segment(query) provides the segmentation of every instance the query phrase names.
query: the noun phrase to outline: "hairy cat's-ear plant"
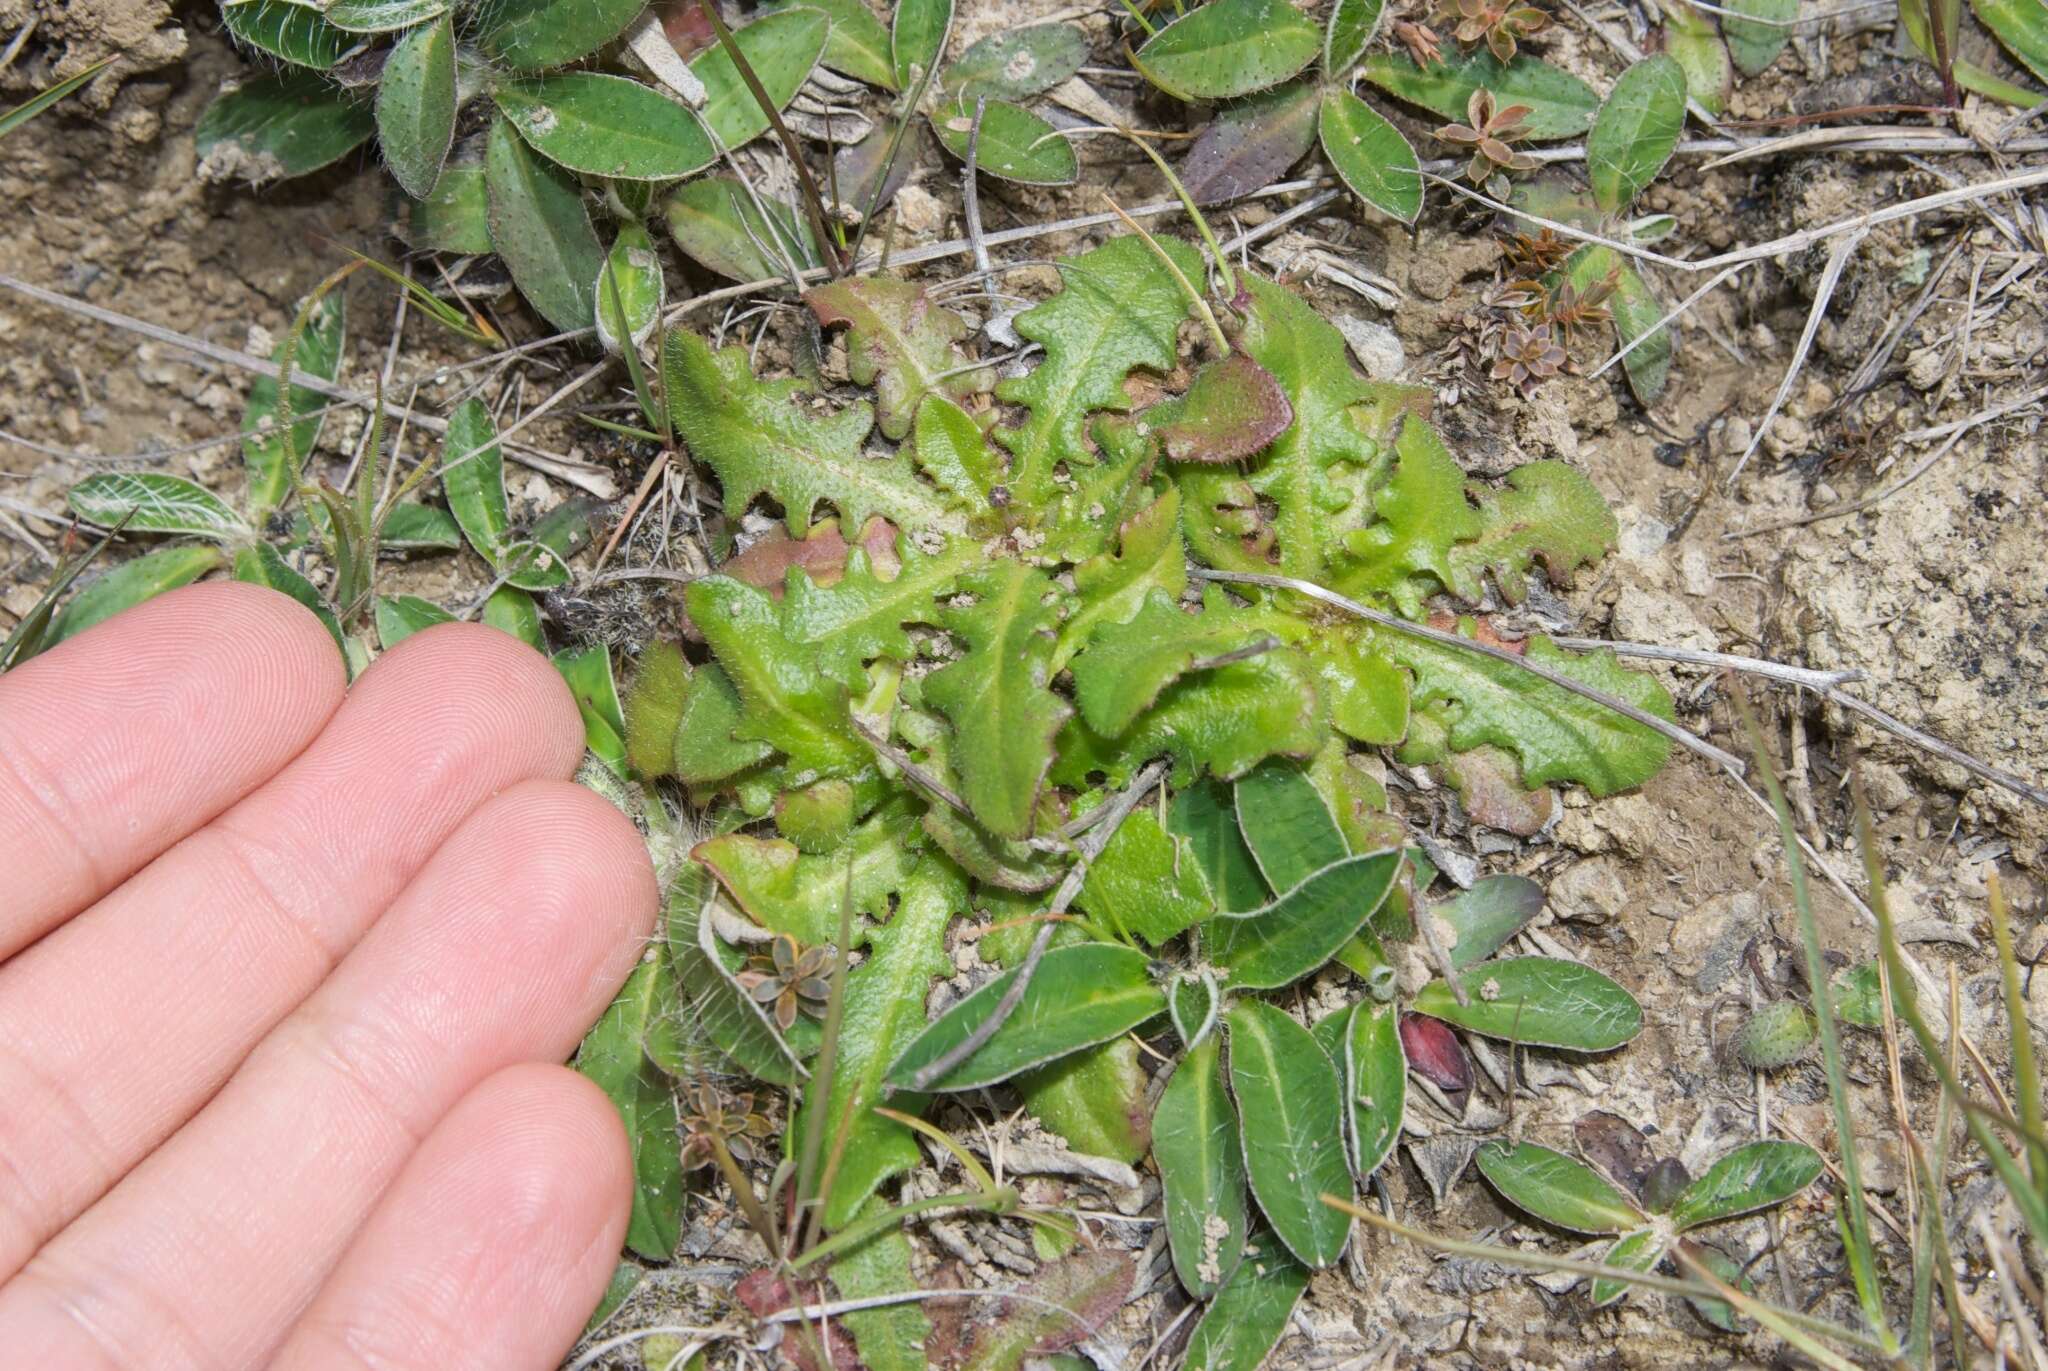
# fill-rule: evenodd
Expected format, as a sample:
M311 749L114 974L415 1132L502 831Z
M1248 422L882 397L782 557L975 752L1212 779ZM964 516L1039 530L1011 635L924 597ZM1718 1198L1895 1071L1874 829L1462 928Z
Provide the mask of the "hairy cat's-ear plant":
M1154 1149L1166 1173L1171 1247L1184 1282L1225 1309L1281 1297L1282 1270L1334 1261L1349 1231L1316 1202L1317 1188L1371 1175L1398 1135L1406 1095L1402 1011L1483 1035L1574 1051L1612 1051L1636 1033L1642 1012L1623 987L1576 961L1493 956L1541 904L1512 881L1439 903L1429 916L1456 950L1440 980L1399 1004L1386 943L1412 937L1402 882L1415 859L1354 746L1401 746L1422 762L1492 745L1533 785L1575 779L1602 793L1637 783L1663 762L1664 738L1506 660L1341 617L1286 588L1211 586L1192 603L1193 572L1279 565L1412 615L1433 595L1521 597L1536 560L1560 581L1612 540L1611 518L1579 476L1539 463L1501 491L1469 486L1428 423L1421 393L1357 378L1333 329L1285 288L1238 270L1227 356L1192 370L1180 395L1128 381L1175 374L1204 267L1185 242L1121 237L1060 264L1064 289L1014 324L1044 355L1030 373L994 387L1021 422L977 422L970 407L993 378L962 352L967 329L907 282L840 282L809 293L820 322L848 325L849 370L880 399L831 411L797 401L801 382L757 380L745 354L675 330L663 344L664 395L679 438L719 478L728 512L767 496L787 526L685 593L707 659L660 654L627 705L629 756L729 817L693 854L731 912L670 925L676 979L714 1057L800 1095L790 1146L819 1245L868 1222L880 1186L919 1162L913 1118L931 1093L1013 1087L1043 1122L1125 1161ZM735 919L796 942L867 953L844 977L846 1019L827 1072L817 1023L797 1014L785 1035L736 982L745 951L718 933ZM1125 1034L1173 1023L1189 1045L1159 1108L1235 1124L1234 1148L1156 1119ZM1525 646L1531 666L1659 720L1669 700L1649 678L1536 641ZM928 1024L920 1006L953 968L946 928L968 908L986 923L979 955L1004 969ZM1360 1003L1306 1026L1266 996L1337 964L1362 977ZM1273 1244L1275 1286L1236 1260L1246 1242Z

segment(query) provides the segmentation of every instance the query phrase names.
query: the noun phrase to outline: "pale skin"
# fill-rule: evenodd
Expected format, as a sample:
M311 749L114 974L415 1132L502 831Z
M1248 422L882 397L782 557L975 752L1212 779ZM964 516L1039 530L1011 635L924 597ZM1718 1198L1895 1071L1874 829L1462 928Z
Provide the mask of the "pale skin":
M632 1163L620 1121L600 1091L562 1065L642 952L659 899L642 840L613 806L571 782L584 735L572 697L548 662L507 636L474 624L435 627L401 643L346 689L336 646L310 613L268 589L221 582L178 590L108 621L0 678L0 1347L7 1366L67 1368L547 1368L571 1346L616 1262L627 1220Z

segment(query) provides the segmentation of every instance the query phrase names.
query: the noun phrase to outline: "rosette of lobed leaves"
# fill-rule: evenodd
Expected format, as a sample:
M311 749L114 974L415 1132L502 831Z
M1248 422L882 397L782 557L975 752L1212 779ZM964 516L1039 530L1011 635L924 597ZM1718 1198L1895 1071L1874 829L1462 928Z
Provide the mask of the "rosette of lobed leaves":
M1398 1082L1391 1009L1381 1004L1315 1036L1260 997L1341 958L1388 990L1381 937L1402 936L1402 838L1358 749L1387 744L1426 758L1489 745L1514 758L1527 785L1574 781L1601 795L1642 782L1664 762L1663 738L1513 667L1341 618L1291 591L1190 592L1191 567L1288 572L1414 616L1438 597L1519 601L1538 559L1559 579L1605 550L1615 528L1597 493L1566 466L1537 462L1496 490L1469 485L1427 419L1424 394L1356 377L1336 331L1287 288L1247 278L1228 356L1197 365L1180 341L1201 259L1180 241L1121 238L1061 263L1063 290L1015 321L1044 354L1031 373L996 386L957 349L965 326L911 285L845 281L811 297L821 319L850 322L849 369L880 397L837 407L751 373L746 352L673 332L663 353L667 399L680 436L718 479L731 515L766 496L788 527L686 593L709 658L693 668L672 651L653 658L629 706L628 741L641 774L676 777L734 828L695 850L737 912L801 944L838 943L842 909L869 955L851 973L831 1099L803 1104L853 1122L826 1213L843 1224L887 1176L918 1164L912 1134L869 1106L990 1081L1015 1080L1039 1114L1092 1150L1142 1156L1151 1123L1126 1031L1173 1011L1193 1052L1185 1081L1221 1070L1215 1022L1226 1024L1235 1091L1280 1089L1280 1098L1247 1104L1249 1181L1287 1249L1314 1265L1334 1260L1347 1227L1304 1180L1342 1193L1364 1157L1342 1101L1372 1095L1375 1138L1398 1128L1397 1092L1341 1088L1333 1048ZM1071 860L1063 832L1156 757L1172 763L1162 808L1128 815L1082 881L1073 916L1011 1021L985 1048L935 1082L918 1076L1002 991L987 986L928 1029L921 1006L933 981L951 973L947 920L969 907L1018 926L983 939L984 956L1013 959ZM1495 962L1459 996L1442 985L1413 1006L1505 1038L1597 1051L1631 1037L1640 1013L1620 987L1575 963ZM800 1088L816 1038L782 1040L729 986L740 954L693 917L677 967L710 1038L735 1065ZM1660 714L1671 705L1652 678L1530 638L1530 656ZM1175 1240L1192 1288L1207 1292L1203 1238ZM1244 1249L1243 1223L1217 1247L1221 1272ZM1285 829L1240 837L1285 812Z

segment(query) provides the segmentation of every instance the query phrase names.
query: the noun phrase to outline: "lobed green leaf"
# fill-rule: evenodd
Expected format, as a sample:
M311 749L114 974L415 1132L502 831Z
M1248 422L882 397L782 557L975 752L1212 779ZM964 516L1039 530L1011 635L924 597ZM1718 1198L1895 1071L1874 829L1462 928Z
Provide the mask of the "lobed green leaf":
M926 395L939 394L957 401L990 389L996 380L993 370L965 365L957 345L970 334L966 322L955 312L932 301L922 287L906 281L872 276L843 279L811 290L803 296L823 328L847 325L848 372L856 384L876 387L878 426L884 437L897 441L909 434L915 414Z
M693 332L679 328L669 331L664 348L664 373L672 419L693 454L718 475L727 509L737 514L759 494L769 494L780 504L790 533L800 535L808 529L821 500L836 507L844 527L857 528L873 513L914 529L945 529L957 523L940 494L917 478L906 455L882 459L868 457L862 445L873 423L872 410L864 401L817 418L797 407L794 398L803 385L797 381L760 382L753 377L745 347L735 345L715 352Z

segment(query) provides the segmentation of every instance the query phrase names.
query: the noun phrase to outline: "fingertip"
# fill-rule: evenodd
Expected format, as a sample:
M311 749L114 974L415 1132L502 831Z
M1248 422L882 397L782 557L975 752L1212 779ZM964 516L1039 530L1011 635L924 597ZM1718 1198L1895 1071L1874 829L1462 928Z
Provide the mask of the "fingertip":
M565 777L572 775L583 754L584 728L574 697L558 671L544 656L510 635L480 624L451 623L433 626L407 637L377 661L362 679L365 686L376 680L381 690L397 679L409 693L424 691L447 698L488 700L499 717L499 727L517 732L523 742L537 751L537 774Z
M659 890L644 839L633 822L608 801L582 785L561 781L529 781L506 789L486 804L471 826L488 848L474 859L476 871L492 873L495 880L517 880L523 891L520 907L523 926L505 927L507 940L553 949L572 944L593 951L599 992L607 1001L640 953L653 928L660 903Z
M279 592L229 580L176 589L121 613L0 677L0 851L8 854L21 899L0 904L0 959L119 884L145 863L258 786L303 750L337 711L347 686L344 665L331 636L312 613Z
M573 1343L614 1268L629 1219L633 1164L623 1125L603 1091L573 1071L551 1064L506 1067L477 1085L446 1115L406 1166L272 1364L295 1370L373 1365L423 1370L452 1364L538 1369L555 1366Z
M476 1127L490 1137L480 1148L484 1164L507 1190L500 1199L508 1224L534 1230L565 1214L614 1219L621 1237L631 1203L633 1163L629 1140L617 1108L597 1084L574 1070L553 1064L527 1063L504 1068L477 1085L449 1117L458 1127Z

